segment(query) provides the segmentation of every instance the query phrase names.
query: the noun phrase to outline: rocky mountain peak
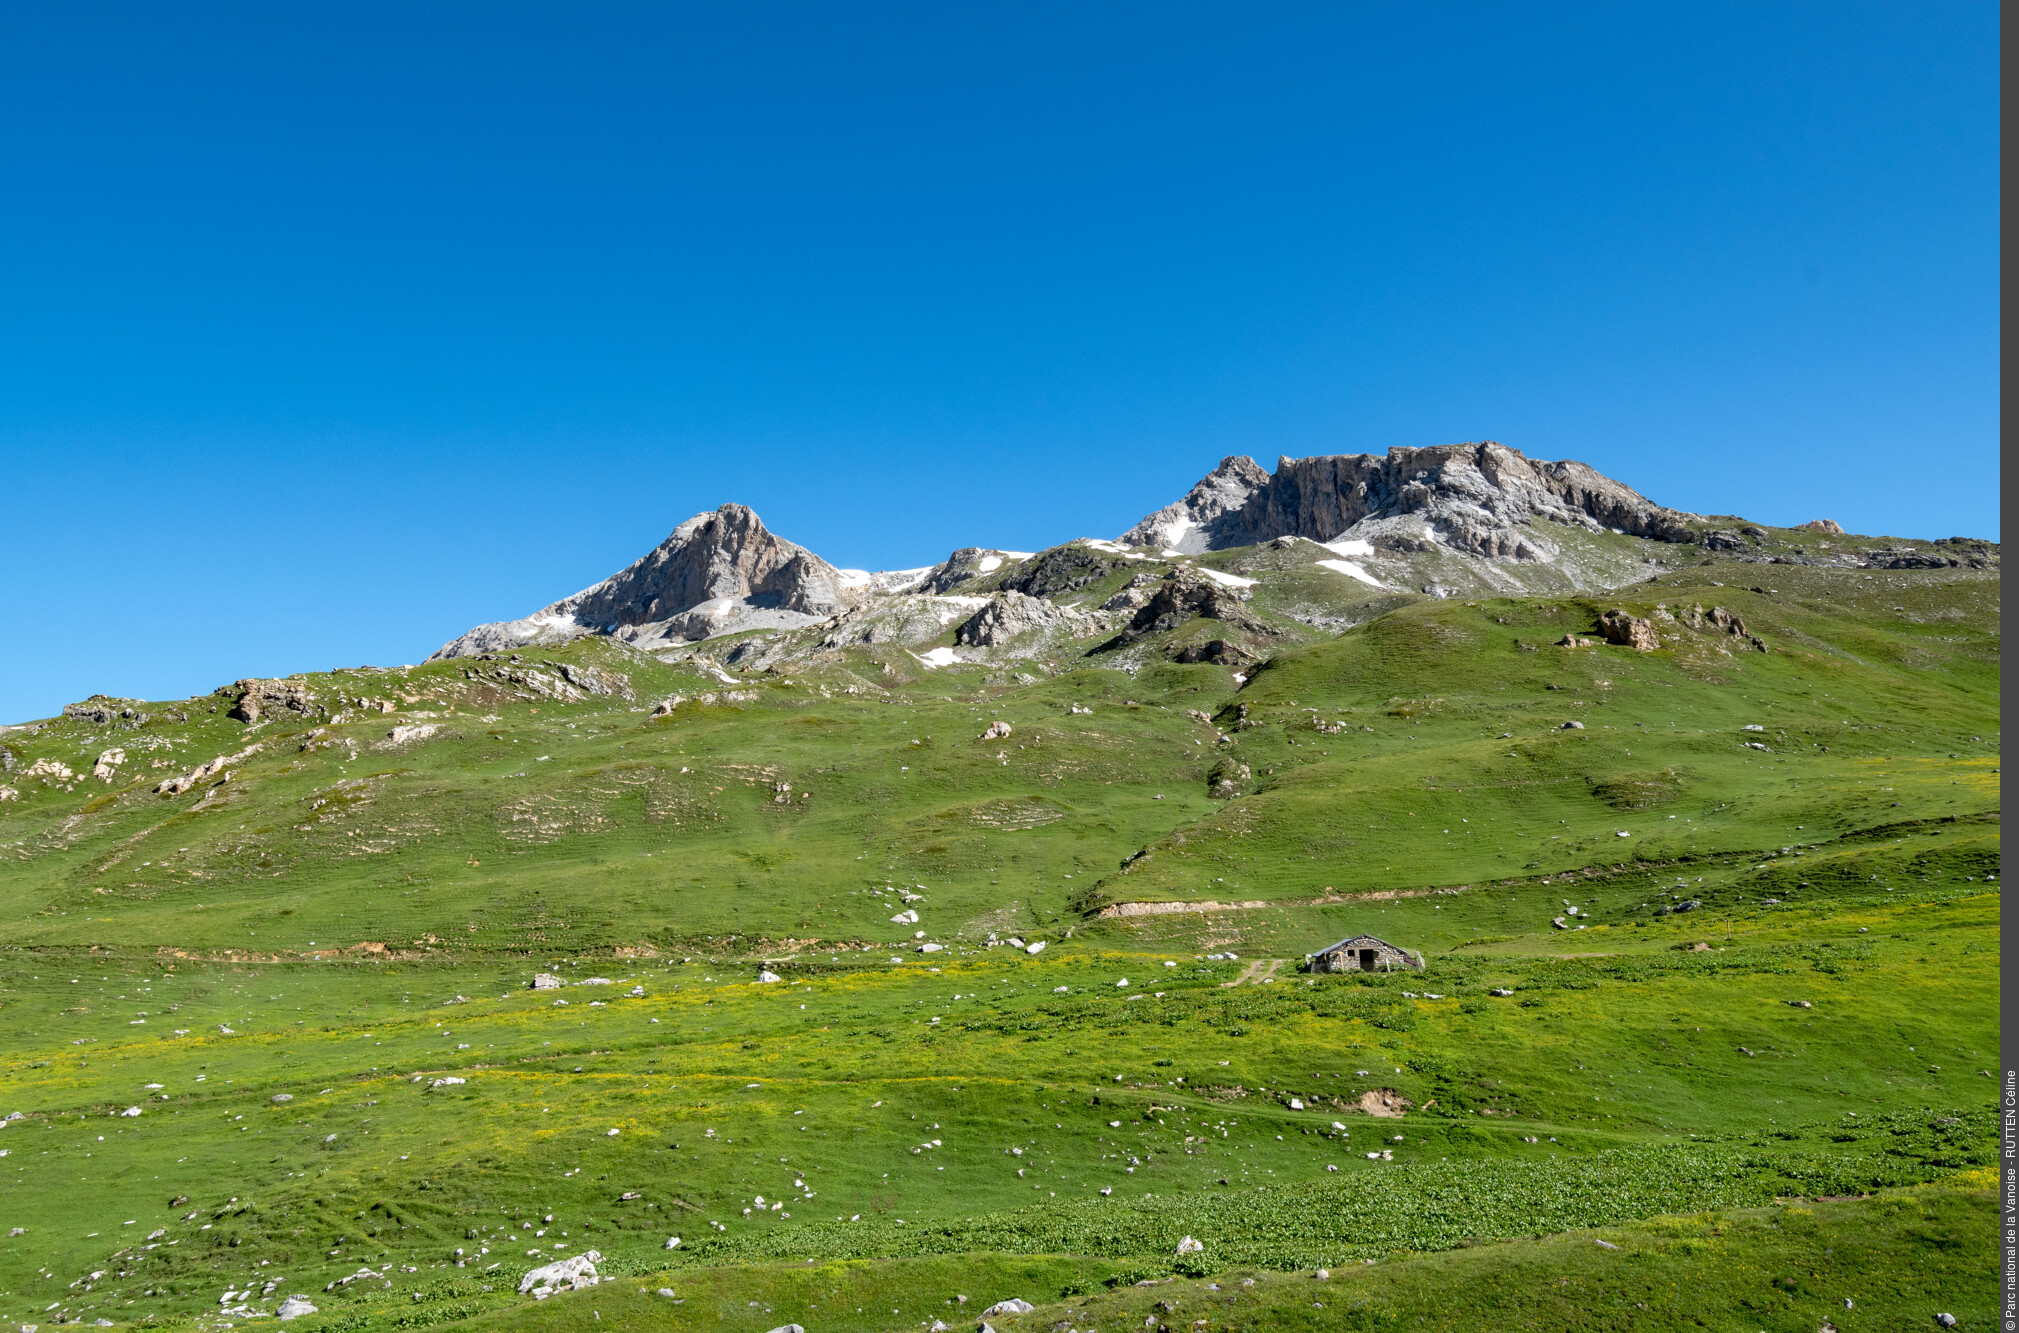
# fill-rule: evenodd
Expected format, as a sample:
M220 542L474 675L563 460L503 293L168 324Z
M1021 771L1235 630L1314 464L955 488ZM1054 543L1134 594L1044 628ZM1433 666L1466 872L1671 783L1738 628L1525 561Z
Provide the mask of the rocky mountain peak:
M688 519L642 559L600 582L521 619L478 626L440 648L431 660L559 641L593 633L609 634L643 648L671 646L741 629L794 627L831 617L852 605L854 588L866 578L851 579L811 552L770 532L748 506L731 503Z
M1190 490L1184 498L1145 517L1118 540L1123 545L1152 547L1194 555L1214 548L1211 538L1212 525L1227 515L1240 512L1254 494L1270 485L1270 474L1248 456L1228 456Z
M1360 541L1394 550L1425 550L1434 545L1474 556L1531 561L1552 559L1553 543L1531 527L1538 520L1596 531L1609 530L1667 541L1691 541L1695 516L1664 508L1580 462L1530 460L1517 450L1490 441L1416 448L1392 447L1385 456L1358 454L1280 459L1272 475L1247 458L1227 458L1181 501L1150 514L1120 539L1127 545L1153 545L1189 553L1250 545L1286 535L1323 542Z

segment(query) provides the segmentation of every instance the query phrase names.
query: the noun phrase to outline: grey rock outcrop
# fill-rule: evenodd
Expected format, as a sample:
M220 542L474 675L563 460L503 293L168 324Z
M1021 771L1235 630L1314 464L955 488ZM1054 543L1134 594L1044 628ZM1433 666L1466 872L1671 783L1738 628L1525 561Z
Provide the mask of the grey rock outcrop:
M998 594L963 623L956 632L956 642L967 647L996 647L1036 631L1060 631L1070 638L1099 632L1105 626L1099 617L1073 611L1041 598L1007 590Z
M604 633L644 648L671 646L741 629L795 627L835 616L859 599L854 582L818 556L769 532L754 511L736 503L689 518L644 558L605 580L522 619L478 626L444 645L429 660L468 656Z
M1183 498L1147 516L1117 540L1121 544L1196 554L1213 548L1210 535L1213 525L1225 516L1241 512L1255 493L1270 486L1270 476L1251 457L1228 456Z
M243 679L213 692L221 696L237 695L227 716L250 724L277 713L291 713L301 717L327 717L327 710L310 695L304 682L285 679Z
M1646 619L1632 616L1619 609L1612 609L1598 616L1597 626L1602 636L1609 642L1643 651L1655 651L1659 646L1659 640L1652 622Z
M1145 518L1120 539L1127 544L1159 544L1178 550L1211 550L1256 544L1289 534L1319 541L1363 540L1378 548L1406 552L1440 547L1471 556L1541 562L1555 555L1550 543L1528 526L1536 519L1596 531L1609 530L1671 542L1695 541L1694 516L1664 508L1582 463L1538 461L1492 441L1421 448L1391 448L1385 456L1365 454L1280 459L1272 476L1247 459L1227 459L1183 500Z
M1029 553L1007 551L990 548L969 547L956 550L943 562L931 570L915 590L931 594L945 593L965 583L990 576L1029 557Z
M1032 558L1001 582L1001 589L1034 597L1054 598L1097 582L1130 563L1128 556L1076 541L1048 549Z
M1119 648L1153 633L1175 629L1195 617L1208 617L1250 633L1269 638L1279 632L1246 611L1244 594L1205 576L1190 566L1179 567L1157 585L1118 636L1104 647Z

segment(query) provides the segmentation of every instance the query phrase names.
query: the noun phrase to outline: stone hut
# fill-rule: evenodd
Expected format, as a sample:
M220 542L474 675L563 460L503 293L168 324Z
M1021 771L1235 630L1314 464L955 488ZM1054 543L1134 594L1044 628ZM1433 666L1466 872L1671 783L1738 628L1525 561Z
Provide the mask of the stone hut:
M1308 957L1307 970L1316 973L1338 973L1360 971L1420 970L1425 966L1421 957L1371 935L1359 935L1342 940Z

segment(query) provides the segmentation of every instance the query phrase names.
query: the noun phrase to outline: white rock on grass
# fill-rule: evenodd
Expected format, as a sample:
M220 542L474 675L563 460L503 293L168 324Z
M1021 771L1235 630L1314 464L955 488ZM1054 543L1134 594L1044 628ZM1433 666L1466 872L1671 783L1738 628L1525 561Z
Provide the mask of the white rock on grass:
M667 1239L663 1248L667 1250L675 1250L680 1248L682 1244L682 1239L678 1236L672 1236Z
M530 988L536 990L548 990L562 988L566 984L560 977L547 973L537 973L530 984Z
M774 983L783 981L783 977L767 969L761 969L756 979L760 983Z
M1030 955L1035 955L1043 951L1046 947L1046 941L1036 941L1025 946L1025 952Z
M1027 1313L1035 1309L1034 1305L1019 1298L1011 1298L994 1304L982 1312L983 1316L992 1316Z
M1186 1254L1201 1253L1205 1248L1202 1242L1187 1234L1182 1238L1177 1247L1176 1254L1181 1256Z
M594 1265L604 1257L597 1251L591 1251L531 1270L522 1278L518 1290L520 1294L530 1294L540 1301L559 1291L579 1290L595 1285L601 1280Z
M788 1324L780 1326L769 1331L769 1333L804 1333L804 1329L799 1325L795 1323L788 1323Z
M463 1077L451 1076L433 1079L428 1086L432 1088L465 1084L467 1080Z
M288 1320L318 1312L318 1308L302 1296L289 1296L279 1307L276 1313L279 1319Z

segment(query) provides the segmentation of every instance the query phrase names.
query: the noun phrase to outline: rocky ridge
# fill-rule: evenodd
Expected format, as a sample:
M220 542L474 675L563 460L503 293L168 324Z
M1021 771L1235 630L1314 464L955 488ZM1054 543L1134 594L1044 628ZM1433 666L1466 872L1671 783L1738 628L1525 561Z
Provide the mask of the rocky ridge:
M1148 515L1120 538L1121 543L1191 553L1252 545L1288 535L1321 542L1362 541L1378 548L1413 552L1432 542L1474 557L1546 562L1557 554L1554 544L1529 529L1535 520L1674 542L1690 542L1702 517L1662 507L1582 463L1538 461L1491 441L1420 448L1391 448L1384 457L1368 454L1279 459L1273 476L1247 457L1228 457L1182 500Z
M1542 461L1491 441L1277 461L1273 474L1246 456L1228 456L1179 500L1148 515L1115 541L1085 538L1034 553L966 546L934 566L876 573L842 569L769 531L752 509L732 503L686 520L644 558L597 584L520 619L477 626L443 646L430 658L484 657L599 634L657 655L691 655L704 640L730 639L717 654L729 665L757 669L854 650L903 649L928 669L979 661L1097 653L1130 670L1147 650L1181 661L1246 667L1288 634L1338 632L1409 596L1554 595L1617 589L1671 567L1710 558L1889 568L1995 565L1996 545L1964 539L1870 544L1825 518L1784 530L1670 509L1576 461ZM240 706L250 713L302 707L281 688L239 683Z

